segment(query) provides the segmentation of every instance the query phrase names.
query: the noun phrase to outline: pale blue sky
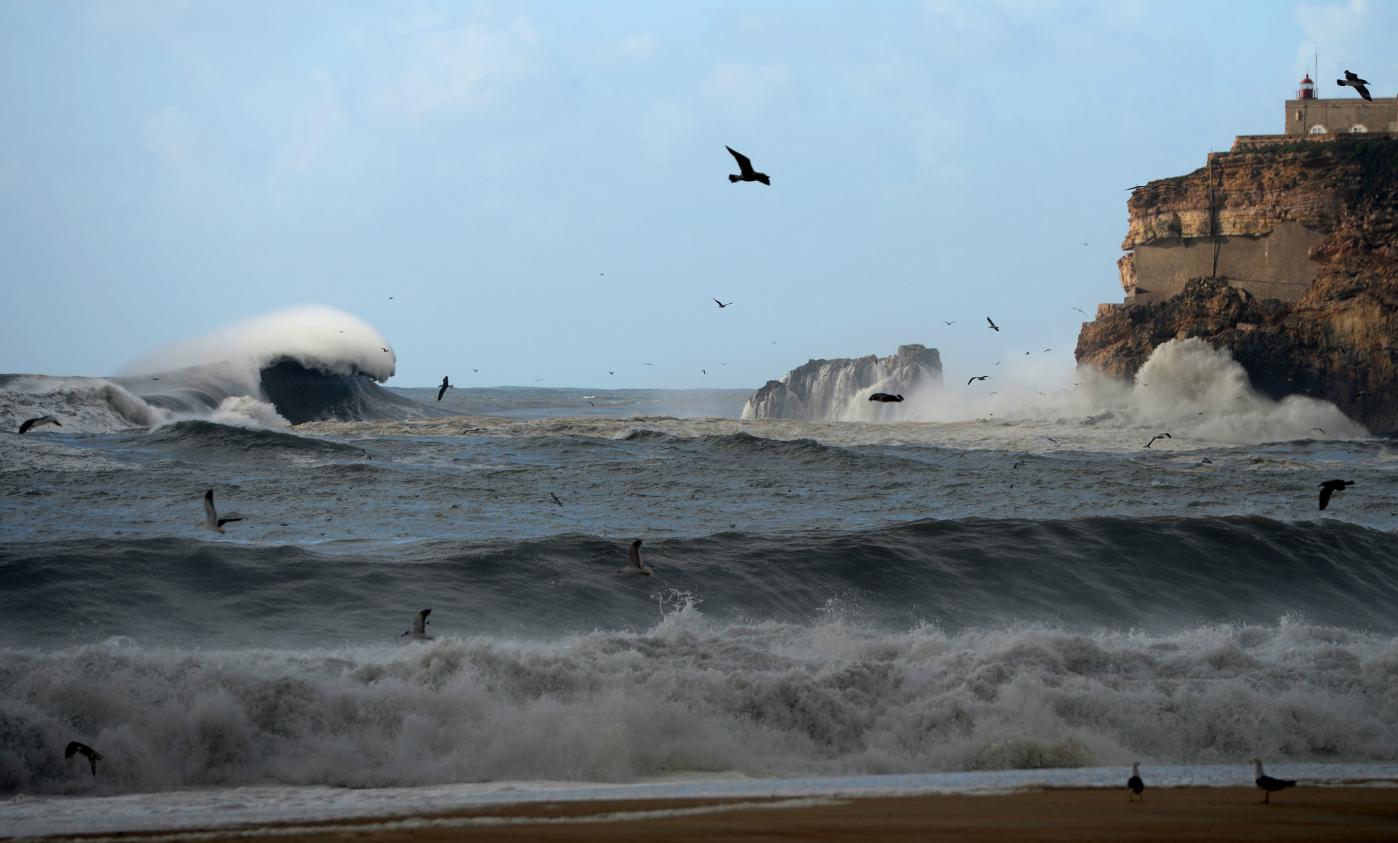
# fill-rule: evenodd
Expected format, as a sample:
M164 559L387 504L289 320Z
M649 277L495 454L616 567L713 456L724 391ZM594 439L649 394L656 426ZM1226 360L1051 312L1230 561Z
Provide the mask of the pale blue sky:
M233 320L307 302L332 305L368 320L396 346L399 386L428 385L448 372L461 385L755 387L809 358L892 352L900 342L940 347L949 377L1052 346L1040 364L1068 373L1081 309L1121 298L1115 267L1126 225L1126 186L1190 171L1240 133L1280 132L1286 100L1318 44L1322 96L1350 95L1332 81L1344 66L1362 73L1382 97L1398 89L1398 3L1045 2L783 3L0 2L0 270L7 292L0 328L0 372L107 375L157 345L207 333ZM773 185L729 184L728 144L749 154Z

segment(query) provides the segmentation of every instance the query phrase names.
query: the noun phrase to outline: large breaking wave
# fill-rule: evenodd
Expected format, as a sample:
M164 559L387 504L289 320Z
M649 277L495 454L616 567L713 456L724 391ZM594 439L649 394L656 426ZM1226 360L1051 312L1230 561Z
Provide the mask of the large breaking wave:
M178 343L143 356L116 377L100 378L0 375L0 416L9 425L31 415L52 414L62 419L66 431L91 432L154 426L189 419L203 419L221 423L273 427L310 421L400 418L437 414L437 410L386 391L377 384L393 376L397 359L385 337L362 320L329 307L305 305L243 321L204 338Z

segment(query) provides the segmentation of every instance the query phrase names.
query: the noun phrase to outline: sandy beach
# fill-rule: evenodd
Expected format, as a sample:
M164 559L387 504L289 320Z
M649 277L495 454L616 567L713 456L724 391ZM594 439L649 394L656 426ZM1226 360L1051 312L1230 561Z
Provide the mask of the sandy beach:
M1281 794L1265 805L1251 788L1179 788L1150 790L1144 803L1129 803L1124 792L1099 790L1051 790L998 795L952 795L857 798L828 797L768 800L657 800L562 802L495 807L440 815L278 825L144 835L131 833L105 839L232 841L264 836L293 841L371 840L380 843L432 843L465 840L612 841L744 841L845 840L924 841L928 839L1046 841L1389 841L1398 840L1398 791L1390 787L1303 788Z

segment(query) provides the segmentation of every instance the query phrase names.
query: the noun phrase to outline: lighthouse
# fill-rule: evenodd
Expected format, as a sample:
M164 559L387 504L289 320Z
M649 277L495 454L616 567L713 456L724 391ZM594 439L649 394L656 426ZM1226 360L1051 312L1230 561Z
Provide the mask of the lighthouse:
M1314 99L1314 83L1307 72L1300 83L1296 95L1296 99L1301 100L1305 100Z

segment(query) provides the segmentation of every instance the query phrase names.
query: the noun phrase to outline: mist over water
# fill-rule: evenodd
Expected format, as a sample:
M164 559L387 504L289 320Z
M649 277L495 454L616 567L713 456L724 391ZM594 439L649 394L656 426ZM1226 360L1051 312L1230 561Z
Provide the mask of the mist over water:
M1398 760L1398 542L1398 464L1391 441L1372 437L1325 402L1259 396L1230 356L1195 340L1162 345L1131 384L1008 359L990 382L910 389L895 421L740 420L743 391L493 388L381 388L395 362L377 331L331 310L279 314L152 357L114 379L0 376L0 421L53 412L65 426L0 441L0 793L126 794L163 788L326 785L362 787L509 781L642 781L675 776L835 776L1113 765L1231 763L1240 759L1378 764ZM106 759L97 779L60 754L73 738L97 746ZM203 492L213 487L223 514L242 516L222 535L201 530ZM640 537L652 579L620 574L631 539ZM430 606L432 642L401 643L414 612ZM1357 483L1319 513L1317 484L1334 476Z

